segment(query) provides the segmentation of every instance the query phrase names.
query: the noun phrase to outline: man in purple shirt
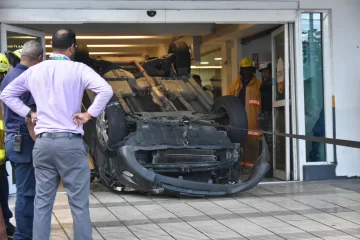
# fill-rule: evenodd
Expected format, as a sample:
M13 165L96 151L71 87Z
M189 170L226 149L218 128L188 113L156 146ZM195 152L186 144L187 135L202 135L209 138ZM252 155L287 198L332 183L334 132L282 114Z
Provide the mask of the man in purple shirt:
M63 182L64 188L68 195L74 226L74 240L92 240L92 229L89 211L90 170L87 158L88 148L82 139L83 131L83 124L93 117L97 117L104 109L113 94L111 86L93 70L84 64L71 61L76 49L76 36L74 32L68 29L60 29L52 37L52 43L53 53L48 60L30 68L8 85L1 94L0 98L10 108L20 116L29 118L36 123L35 128L36 140L33 152L33 160L35 169L36 189L33 230L33 239L40 240L48 240L50 236L52 210L60 178ZM81 113L81 104L83 93L86 88L90 89L97 94L93 103L85 113ZM20 100L19 96L28 91L31 93L35 101L37 109L35 113Z

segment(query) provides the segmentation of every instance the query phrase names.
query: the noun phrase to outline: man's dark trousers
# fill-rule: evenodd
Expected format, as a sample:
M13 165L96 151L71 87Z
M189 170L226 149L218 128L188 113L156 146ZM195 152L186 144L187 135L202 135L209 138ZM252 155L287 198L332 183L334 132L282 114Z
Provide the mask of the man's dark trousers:
M8 204L9 190L9 185L7 176L8 176L6 169L6 161L4 165L0 165L0 204L2 209L4 221L5 221L5 224L8 224L10 220L13 216Z
M28 136L23 136L22 147L21 152L14 152L14 141L12 140L6 141L5 146L6 152L13 166L14 166L17 192L16 197L15 215L16 225L16 231L13 238L15 240L25 240L32 239L33 220L34 212L35 182L35 178L32 157L32 153L34 145L34 141Z

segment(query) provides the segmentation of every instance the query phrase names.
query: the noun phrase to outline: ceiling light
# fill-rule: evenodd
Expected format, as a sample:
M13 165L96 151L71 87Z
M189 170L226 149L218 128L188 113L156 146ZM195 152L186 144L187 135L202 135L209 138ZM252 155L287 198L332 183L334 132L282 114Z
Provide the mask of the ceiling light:
M161 36L76 36L76 39L163 39L167 37ZM45 36L45 39L52 39L52 36Z
M218 61L222 60L222 58L214 58L214 60Z
M221 66L191 66L191 69L220 69L223 67Z
M200 64L204 65L209 64L209 62L200 62Z
M7 36L8 39L36 39L39 37L27 36Z
M90 44L86 46L89 48L117 48L134 47L158 47L158 45L156 44L142 44L144 45L138 44L93 44L95 45ZM53 46L49 45L45 45L46 48L50 48Z
M126 52L89 52L89 55L130 55L128 54L135 55L133 54L139 55L140 53L135 52L137 53L131 52L132 53ZM50 55L53 53L47 52L46 55Z

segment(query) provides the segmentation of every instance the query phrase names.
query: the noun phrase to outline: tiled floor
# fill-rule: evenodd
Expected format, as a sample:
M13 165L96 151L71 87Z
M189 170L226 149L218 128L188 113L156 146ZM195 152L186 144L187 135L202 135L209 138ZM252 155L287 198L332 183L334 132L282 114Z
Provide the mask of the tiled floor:
M119 195L109 192L101 185L93 184L90 199L90 211L93 224L93 240L108 239L135 240L135 239L158 240L176 239L181 240L200 240L204 239L225 240L232 240L251 239L255 240L296 239L311 239L342 240L360 239L360 180L293 183L273 183L261 184L248 192L228 197L206 198L177 198L160 196L146 196L134 193L126 193ZM52 240L72 239L72 218L65 194L58 194L53 213L52 226ZM14 198L11 198L12 208L14 203Z

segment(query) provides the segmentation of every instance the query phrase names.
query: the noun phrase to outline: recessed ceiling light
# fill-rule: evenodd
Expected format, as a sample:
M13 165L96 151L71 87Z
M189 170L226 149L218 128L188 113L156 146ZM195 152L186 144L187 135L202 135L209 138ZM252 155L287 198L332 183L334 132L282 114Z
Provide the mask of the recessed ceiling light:
M89 55L134 55L134 54L138 55L141 54L137 52L133 53L135 52L128 53L130 52L89 52ZM50 55L53 53L47 52L46 55Z
M220 69L223 67L221 66L191 66L191 69Z
M76 36L76 39L163 39L167 37L161 36ZM45 39L52 39L52 36L45 36Z
M214 60L218 61L222 60L222 58L214 58Z
M200 62L200 64L204 65L209 64L209 62Z
M145 45L137 44L93 44L95 45L90 44L86 46L90 48L117 48L134 47L158 47L158 45L156 44L143 44ZM51 45L45 45L46 48L51 48Z

